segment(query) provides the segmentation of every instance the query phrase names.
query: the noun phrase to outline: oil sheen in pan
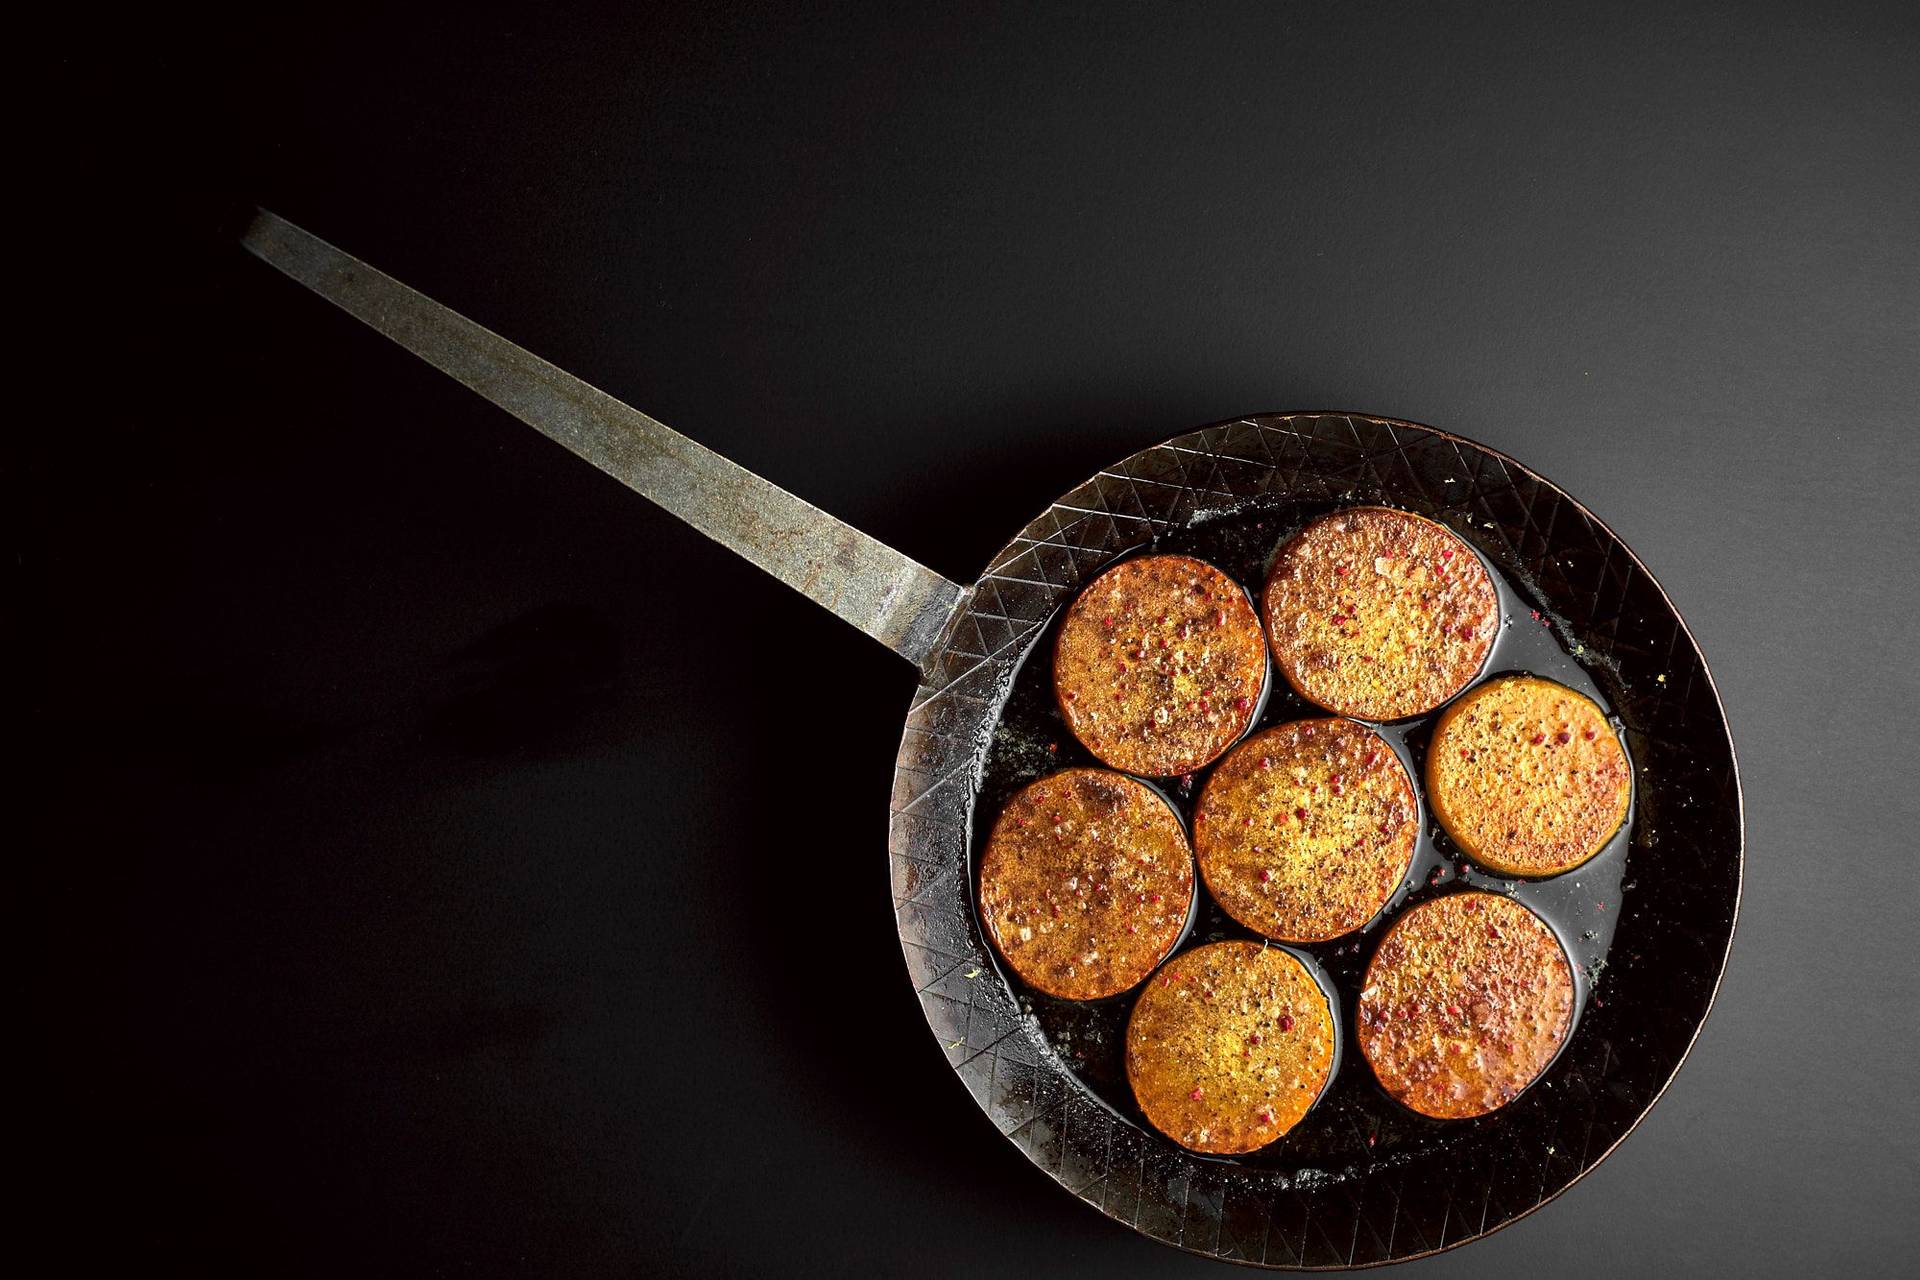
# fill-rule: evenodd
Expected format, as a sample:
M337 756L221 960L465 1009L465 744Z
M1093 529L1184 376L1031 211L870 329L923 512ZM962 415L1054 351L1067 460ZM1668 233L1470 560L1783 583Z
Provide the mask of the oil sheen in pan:
M1626 881L1626 858L1635 812L1598 855L1579 868L1554 879L1527 881L1498 876L1471 864L1434 821L1424 795L1424 758L1434 713L1411 721L1372 725L1396 750L1416 781L1420 833L1407 877L1383 911L1364 930L1324 943L1290 945L1329 991L1339 1027L1337 1068L1318 1103L1288 1135L1258 1152L1223 1159L1285 1170L1297 1176L1338 1177L1350 1164L1354 1132L1365 1133L1375 1163L1400 1161L1445 1144L1478 1126L1500 1122L1503 1112L1468 1121L1437 1122L1402 1108L1379 1087L1362 1055L1353 1050L1355 1001L1367 962L1381 934L1405 906L1467 886L1508 894L1547 919L1573 963L1576 993L1574 1036L1588 1001L1605 996L1601 983ZM1071 765L1100 766L1068 732L1054 704L1050 656L1061 617L1057 614L1027 648L987 753L974 815L972 854L975 862L995 816L1014 791L1045 774ZM1124 1068L1124 1032L1134 993L1086 1004L1054 999L1025 986L1003 968L1002 975L1042 1028L1053 1047L1090 1094L1146 1132L1153 1133L1132 1098ZM1258 603L1268 567L1280 544L1307 521L1345 504L1289 503L1214 516L1127 554L1181 553L1207 560L1232 577ZM1475 684L1500 674L1526 672L1558 681L1595 700L1621 732L1605 689L1566 646L1541 601L1482 554L1500 597L1501 631ZM1176 950L1229 938L1260 939L1221 911L1196 878L1196 911ZM1330 714L1308 703L1272 672L1270 661L1266 695L1248 733L1293 720ZM1157 784L1190 831L1194 799L1206 776L1204 769L1191 778ZM1552 1065L1533 1088L1553 1088Z

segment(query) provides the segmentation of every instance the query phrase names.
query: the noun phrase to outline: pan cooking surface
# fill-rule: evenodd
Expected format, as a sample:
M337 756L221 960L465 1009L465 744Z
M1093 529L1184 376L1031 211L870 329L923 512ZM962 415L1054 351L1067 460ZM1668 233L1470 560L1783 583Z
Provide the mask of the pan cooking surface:
M1314 960L1331 981L1344 1049L1355 1045L1354 1002L1367 961L1382 934L1404 908L1464 885L1511 895L1550 920L1574 964L1578 1014L1604 986L1604 972L1620 909L1628 862L1631 819L1601 853L1572 874L1532 882L1498 876L1472 866L1432 820L1419 786L1422 831L1408 875L1386 910L1362 931L1323 943L1286 945ZM1311 1177L1361 1178L1370 1167L1456 1140L1471 1126L1502 1123L1498 1116L1461 1123L1429 1120L1397 1105L1378 1087L1362 1054L1350 1051L1320 1103L1283 1140L1235 1160ZM1019 788L1063 766L1104 767L1072 737L1053 700L1050 656L1063 609L1025 650L988 751L974 814L973 849L976 864L1000 809ZM1126 1121L1146 1129L1125 1076L1122 1034L1136 993L1093 1003L1055 999L1022 983L1002 962L996 966L1070 1072ZM1190 554L1222 568L1257 600L1275 549L1296 530L1336 504L1280 500L1176 529L1139 552ZM1603 669L1597 682L1561 644L1548 614L1496 568L1504 625L1480 680L1520 670L1546 676L1581 691L1610 710ZM1407 722L1376 726L1419 780L1436 712ZM1201 886L1198 918L1181 948L1229 938L1262 939L1226 915ZM1331 714L1303 700L1276 674L1267 703L1251 732L1292 720ZM1209 769L1159 786L1191 832L1193 807ZM1556 1088L1550 1071L1537 1088Z
M1266 1266L1336 1268L1384 1263L1454 1246L1504 1225L1558 1194L1607 1153L1660 1095L1704 1019L1725 960L1738 898L1742 833L1733 751L1706 667L1672 606L1632 554L1578 504L1514 462L1464 440L1411 424L1341 415L1296 415L1225 422L1142 452L1066 494L996 557L917 692L897 762L889 846L903 952L932 1029L961 1080L998 1129L1065 1187L1124 1224L1188 1251ZM1552 881L1518 882L1467 867L1426 813L1413 871L1386 914L1362 933L1302 948L1334 981L1346 1041L1360 972L1385 926L1407 905L1464 883L1513 893L1552 921L1575 963L1581 1010L1567 1046L1540 1082L1507 1108L1478 1120L1438 1123L1401 1109L1381 1092L1352 1044L1320 1105L1279 1144L1232 1160L1189 1153L1147 1129L1125 1083L1119 1036L1132 996L1090 1006L1050 1000L1008 978L981 934L973 905L972 857L993 814L1016 787L1058 767L1090 761L1052 708L1049 646L1058 611L1106 564L1143 549L1191 552L1219 565L1258 597L1266 562L1281 539L1314 514L1372 501L1432 516L1463 536L1496 572L1505 626L1484 675L1527 669L1593 695L1620 725L1635 769L1635 808L1626 831L1592 862ZM1204 898L1185 945L1247 933ZM1382 729L1417 774L1431 717ZM1314 714L1277 677L1258 727ZM1164 787L1185 818L1195 788Z

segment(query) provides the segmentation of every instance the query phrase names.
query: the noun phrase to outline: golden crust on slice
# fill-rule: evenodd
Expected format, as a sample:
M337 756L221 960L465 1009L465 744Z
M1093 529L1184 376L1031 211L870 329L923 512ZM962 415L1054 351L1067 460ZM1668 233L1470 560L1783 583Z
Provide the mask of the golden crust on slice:
M1129 559L1099 575L1070 606L1056 639L1054 670L1056 698L1070 730L1097 758L1114 767L1150 777L1187 773L1213 761L1248 728L1256 711L1266 677L1265 642L1256 613L1243 590L1217 568L1187 556L1155 555Z
M1384 937L1368 967L1357 1006L1357 1031L1362 1051L1386 1092L1414 1111L1439 1119L1467 1118L1491 1112L1513 1100L1545 1070L1571 1030L1575 995L1571 967L1557 938L1543 920L1514 900L1484 892L1462 892L1435 899L1405 912Z
M1437 818L1460 847L1477 862L1505 875L1535 877L1559 874L1581 865L1605 846L1627 818L1631 794L1630 768L1623 748L1599 706L1570 688L1537 677L1519 676L1489 681L1447 708L1436 725L1426 760L1427 792Z
M1011 968L1031 986L1056 997L1083 1000L1113 996L1142 982L1176 944L1187 922L1194 893L1194 867L1185 831L1165 801L1142 782L1105 770L1082 768L1061 771L1027 786L1010 801L997 819L981 859L980 908L990 939Z
M1295 688L1310 701L1337 713L1375 721L1396 720L1424 713L1456 694L1480 672L1500 624L1498 596L1488 572L1466 544L1438 522L1384 507L1353 507L1313 520L1280 549L1265 587L1265 618L1276 663Z
M1359 929L1380 912L1408 872L1417 839L1417 808L1411 779L1392 748L1375 732L1350 720L1322 719L1293 722L1262 732L1235 748L1210 776L1195 812L1194 843L1202 877L1216 900L1236 921L1280 941L1319 942Z
M1136 1000L1127 1031L1126 1066L1133 1092L1148 1120L1163 1134L1191 1150L1219 1154L1243 1153L1267 1145L1291 1129L1313 1105L1328 1080L1333 1063L1336 1029L1326 995L1304 965L1285 950L1242 941L1227 941L1187 950L1165 965Z

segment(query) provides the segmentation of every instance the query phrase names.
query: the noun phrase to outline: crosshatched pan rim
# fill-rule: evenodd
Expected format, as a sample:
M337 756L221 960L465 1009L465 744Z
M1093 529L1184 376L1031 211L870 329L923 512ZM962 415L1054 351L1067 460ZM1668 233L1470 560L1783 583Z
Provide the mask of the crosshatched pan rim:
M889 846L897 924L908 969L932 1030L971 1095L1006 1138L1061 1186L1136 1232L1189 1253L1277 1269L1340 1270L1384 1265L1441 1252L1492 1234L1557 1198L1606 1158L1658 1102L1696 1042L1722 981L1738 913L1745 837L1736 758L1717 689L1691 632L1640 558L1585 506L1519 462L1459 435L1403 420L1348 413L1296 413L1232 419L1168 440L1091 476L1041 513L996 555L935 649L914 699L896 763ZM991 735L1013 672L1049 617L1113 557L1194 520L1284 497L1399 504L1427 515L1531 492L1521 538L1508 541L1509 565L1531 579L1565 545L1564 516L1602 553L1600 573L1617 566L1623 593L1636 588L1672 629L1666 663L1691 678L1685 688L1711 723L1692 727L1726 773L1719 822L1708 829L1723 845L1703 852L1730 862L1723 938L1703 955L1704 996L1670 1068L1590 1161L1584 1150L1570 1176L1542 1173L1540 1194L1493 1221L1491 1187L1474 1229L1396 1249L1399 1200L1380 1256L1358 1257L1364 1212L1355 1199L1380 1170L1326 1182L1289 1184L1284 1174L1226 1167L1182 1151L1095 1104L1018 1008L976 926L967 856L974 798ZM1353 1209L1353 1253L1319 1261L1307 1229L1315 1206ZM1226 1240L1230 1198L1244 1209L1250 1192L1268 1197L1260 1257L1241 1252ZM1453 468L1463 502L1449 508L1425 494L1413 457ZM1630 663L1646 657L1617 629L1588 643L1601 657ZM1116 1148L1138 1161L1134 1199L1110 1195ZM1278 1215L1301 1203L1299 1245L1273 1256ZM1081 1181L1101 1157L1073 1148L1105 1141L1107 1168ZM1532 527L1533 504L1544 502L1550 513L1545 532ZM1558 611L1566 602L1553 597L1541 572L1546 602ZM1636 709L1621 708L1632 732ZM1165 1196L1149 1205L1149 1187Z

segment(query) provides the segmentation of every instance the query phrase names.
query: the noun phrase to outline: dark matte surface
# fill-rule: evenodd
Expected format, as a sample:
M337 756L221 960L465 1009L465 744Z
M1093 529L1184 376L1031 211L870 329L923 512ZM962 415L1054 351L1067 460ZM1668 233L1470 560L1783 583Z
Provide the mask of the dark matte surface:
M52 55L75 246L102 234L106 209L170 209L183 185L221 183L270 205L949 574L967 578L1038 507L1097 467L1190 425L1260 408L1344 406L1432 421L1514 454L1595 508L1657 571L1712 660L1743 759L1750 841L1743 918L1722 1000L1675 1088L1623 1148L1558 1204L1422 1274L1888 1274L1919 1243L1911 902L1917 449L1920 20L1909 6L1654 6L1556 17L1520 4L1408 13L1269 6L800 18L790 13L270 10L233 24L169 14L78 34ZM84 1217L69 1257L135 1247L156 1270L224 1274L879 1273L1206 1274L1213 1266L1135 1239L1061 1193L996 1135L961 1091L928 1106L927 1080L948 1074L902 972L887 899L881 823L910 669L240 254L168 229L91 247L44 324L88 363L13 476L26 645L18 683L31 741L28 990L55 1079L41 1196Z

